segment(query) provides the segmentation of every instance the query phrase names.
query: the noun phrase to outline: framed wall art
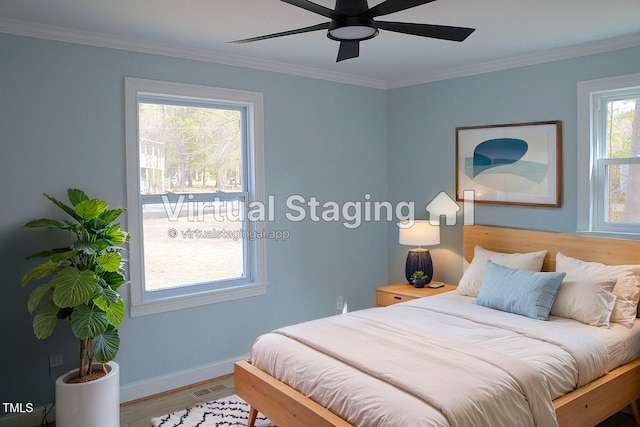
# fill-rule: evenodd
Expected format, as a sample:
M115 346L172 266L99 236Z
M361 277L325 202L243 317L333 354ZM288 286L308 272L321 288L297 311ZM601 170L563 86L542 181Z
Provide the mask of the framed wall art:
M485 203L551 207L559 207L561 203L561 121L538 122L456 128L456 199L460 201L473 194L474 203Z

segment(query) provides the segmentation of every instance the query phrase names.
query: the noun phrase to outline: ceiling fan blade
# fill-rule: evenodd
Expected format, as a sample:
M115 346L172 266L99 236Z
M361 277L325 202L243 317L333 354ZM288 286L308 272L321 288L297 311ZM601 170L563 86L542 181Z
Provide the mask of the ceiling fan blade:
M244 39L227 42L229 43L240 44L268 39L285 36L304 33L320 30L327 30L330 24L329 22L316 25L293 30L282 32L266 35Z
M375 21L377 28L412 35L460 42L465 40L469 35L475 31L475 28L458 27L437 25L397 22L381 21Z
M281 0L281 1L304 9L326 17L331 18L334 12L333 10L317 4L307 0Z
M371 15L369 16L375 17L385 15L404 10L428 3L435 1L436 0L387 0L370 9L369 11Z
M337 58L336 62L338 62L349 59L359 57L359 41L341 41Z

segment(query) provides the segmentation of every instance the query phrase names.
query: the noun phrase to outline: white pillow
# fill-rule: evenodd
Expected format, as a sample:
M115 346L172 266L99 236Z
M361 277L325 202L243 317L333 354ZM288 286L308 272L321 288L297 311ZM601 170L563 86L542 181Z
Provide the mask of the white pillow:
M586 324L596 326L604 326L609 327L610 317L617 297L612 292L617 280L616 278L602 279L579 277L572 277L566 276L562 282L559 290L550 312L551 315L574 319Z
M615 302L610 321L622 324L628 327L632 327L637 314L638 304L640 297L640 265L607 265L595 262L587 262L558 253L556 257L556 272L565 272L569 276L587 277L592 278L605 279L616 277L617 281L615 286L612 292L617 298Z
M481 286L486 266L488 260L505 267L540 272L547 250L537 252L525 253L504 253L487 250L479 246L474 246L474 256L472 261L460 280L457 290L459 294L468 296L477 297Z

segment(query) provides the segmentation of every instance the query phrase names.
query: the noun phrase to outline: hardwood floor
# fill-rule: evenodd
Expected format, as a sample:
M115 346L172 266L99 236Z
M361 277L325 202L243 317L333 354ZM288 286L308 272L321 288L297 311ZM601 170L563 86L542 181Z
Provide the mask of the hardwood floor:
M121 427L151 427L150 418L157 417L172 412L185 409L197 404L211 401L232 395L234 391L233 373L227 376L216 378L211 380L136 401L126 403L121 406Z
M640 426L640 424L636 424L632 416L628 413L621 411L598 425L597 427L636 427Z
M234 387L233 374L214 379L140 400L123 404L121 408L121 427L151 427L150 419L175 411L182 410L199 403L215 400L234 394ZM616 414L596 427L640 427L640 425L635 423L631 415L624 411Z

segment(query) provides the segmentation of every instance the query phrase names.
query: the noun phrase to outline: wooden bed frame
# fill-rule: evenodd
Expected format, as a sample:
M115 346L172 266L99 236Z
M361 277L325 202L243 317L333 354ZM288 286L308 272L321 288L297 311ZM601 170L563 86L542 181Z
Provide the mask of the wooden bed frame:
M464 226L463 256L468 262L472 258L475 244L492 251L512 253L544 250L548 251L543 266L543 271L555 271L555 257L557 252L583 260L615 265L630 264L640 264L640 241L604 238L484 226ZM312 426L317 427L333 426L346 427L350 424L320 405L255 367L248 360L235 363L235 392L252 406L248 426L253 427L258 412L262 413L280 427ZM577 427L594 426L629 405L638 425L640 418L636 402L640 395L640 358L631 362L618 368L598 379L554 400L558 422L561 427Z

